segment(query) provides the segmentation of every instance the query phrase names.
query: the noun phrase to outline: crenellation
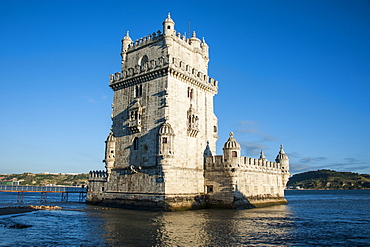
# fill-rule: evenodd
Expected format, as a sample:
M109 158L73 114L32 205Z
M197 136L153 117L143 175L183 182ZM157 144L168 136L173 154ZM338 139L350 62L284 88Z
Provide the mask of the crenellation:
M121 72L117 72L110 76L110 84L112 85L121 81L138 75L143 74L154 69L163 68L168 66L167 60L171 61L170 65L174 68L178 67L186 74L182 74L182 78L188 81L192 81L200 86L204 84L208 87L212 87L212 90L217 90L217 81L209 77L201 72L196 70L189 65L178 59L179 58L172 57L172 59L168 59L168 57L159 57L159 58L151 60L145 63L141 66L137 65L133 68L128 68ZM183 72L175 70L170 70L174 72L177 71L176 76Z
M205 170L225 168L224 169L238 168L239 171L249 171L256 170L260 172L267 173L286 173L286 170L279 167L279 163L269 161L265 161L258 159L247 157L241 157L241 162L236 164L232 164L227 161L225 161L221 155L218 155L214 156L207 156L205 160Z
M95 171L90 171L89 174L89 180L105 180L107 177L107 172L102 170L93 170Z

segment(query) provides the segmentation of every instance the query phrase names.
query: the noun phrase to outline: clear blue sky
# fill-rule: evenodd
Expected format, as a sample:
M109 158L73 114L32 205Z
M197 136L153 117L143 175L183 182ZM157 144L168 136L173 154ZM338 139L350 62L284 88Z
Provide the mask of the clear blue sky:
M209 75L219 81L219 93L215 98L215 110L219 120L218 155L231 130L243 148L243 155L257 158L260 150L264 149L267 160L275 160L280 144L284 144L285 150L290 157L292 173L321 169L370 173L370 0L310 0L196 1L100 1L57 0L49 1L0 0L0 173L47 172L87 172L91 170L104 169L104 142L109 132L112 96L113 92L108 86L109 75L120 70L120 43L127 30L132 38L136 39L161 29L168 12L176 23L175 29L182 33L188 32L188 19L199 37L205 37L210 49Z

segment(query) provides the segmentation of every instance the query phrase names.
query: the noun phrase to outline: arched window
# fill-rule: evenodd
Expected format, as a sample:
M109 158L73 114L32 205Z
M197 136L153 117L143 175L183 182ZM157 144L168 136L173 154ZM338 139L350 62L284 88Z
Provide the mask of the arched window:
M138 139L136 136L133 141L132 147L133 145L133 150L138 150L139 148L139 144Z
M237 157L237 152L236 151L232 151L232 157Z
M138 65L143 66L147 61L148 63L148 57L149 56L145 55L141 57L138 62Z

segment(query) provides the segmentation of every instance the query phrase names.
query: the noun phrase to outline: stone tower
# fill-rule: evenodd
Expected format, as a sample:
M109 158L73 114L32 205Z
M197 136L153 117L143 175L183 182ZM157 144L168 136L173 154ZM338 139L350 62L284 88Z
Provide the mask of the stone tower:
M204 192L203 166L205 149L210 153L215 153L217 137L217 120L213 108L213 98L217 91L217 81L208 77L208 64L209 60L208 47L204 40L199 40L194 31L190 40L175 31L175 24L169 13L163 24L163 32L157 31L134 41L129 36L128 31L122 42L122 71L111 76L110 86L114 92L114 97L112 107L112 128L106 143L106 155L105 162L108 175L104 201L116 200L110 197L110 192L114 193L121 192L123 205L142 201L143 206L155 206L167 208L176 207L197 207Z
M197 39L195 31L189 39L175 31L175 23L169 15L162 24L164 30L155 32L134 41L130 37L128 32L122 40L122 70L110 76L110 86L114 93L112 108L112 127L107 139L104 163L106 171L90 171L87 202L92 203L122 205L126 207L177 210L211 207L228 208L245 208L275 204L286 203L284 191L289 175L289 160L282 147L275 162L268 161L262 151L259 159L241 156L241 147L232 133L224 145L223 155L215 155L218 136L217 120L213 107L213 99L218 90L217 82L208 76L209 48L204 39Z

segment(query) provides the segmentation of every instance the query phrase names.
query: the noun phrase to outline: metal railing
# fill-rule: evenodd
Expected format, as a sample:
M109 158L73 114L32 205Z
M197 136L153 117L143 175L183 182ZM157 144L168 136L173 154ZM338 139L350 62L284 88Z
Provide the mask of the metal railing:
M87 192L87 188L83 187L63 186L32 186L12 185L0 185L0 192L40 192L61 193L85 193Z

